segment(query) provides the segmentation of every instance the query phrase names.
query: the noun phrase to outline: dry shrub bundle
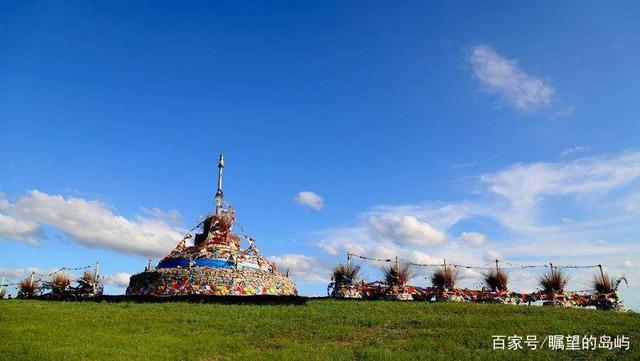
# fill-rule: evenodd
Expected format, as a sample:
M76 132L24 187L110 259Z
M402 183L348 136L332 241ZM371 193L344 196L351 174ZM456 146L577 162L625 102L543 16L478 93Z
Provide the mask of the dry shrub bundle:
M622 277L616 280L615 278L609 277L609 273L599 274L594 275L592 282L592 286L594 290L598 293L605 294L613 293L617 292L620 283L623 281L627 282L626 278Z
M395 267L397 266L390 266L383 269L385 281L388 285L403 285L407 283L412 276L412 271L410 265L406 264L401 266Z
M81 279L85 282L90 284L94 282L94 274L89 271L85 271L82 276Z
M546 292L563 292L569 281L569 277L560 270L553 270L552 270L538 279L538 282L541 288Z
M63 273L57 273L52 276L50 283L49 283L54 293L58 292L62 292L64 291L69 287L70 283L70 279Z
M504 271L497 269L499 270L492 270L484 274L484 281L487 286L493 291L502 291L507 290L508 276Z
M333 279L337 285L352 284L356 283L360 273L361 269L361 265L354 265L350 264L346 265L342 264L339 264L334 267L332 271L332 275Z
M445 289L453 289L456 283L459 278L459 274L458 269L451 266L447 266L440 269L438 269L432 274L431 279L432 285L437 288L444 290Z
M20 282L18 286L19 292L22 296L29 297L33 297L35 294L39 286L37 281L32 282L30 278L26 278Z

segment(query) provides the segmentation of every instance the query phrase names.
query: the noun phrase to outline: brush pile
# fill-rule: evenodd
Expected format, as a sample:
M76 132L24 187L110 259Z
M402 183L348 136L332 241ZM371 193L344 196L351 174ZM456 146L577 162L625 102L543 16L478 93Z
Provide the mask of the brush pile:
M617 292L621 281L627 282L626 278L615 279L603 273L599 276L594 276L592 283L593 291L566 291L571 278L556 266L548 265L548 272L538 278L539 291L528 293L518 293L508 289L509 275L496 264L495 269L487 270L483 275L484 288L478 290L456 288L460 277L459 269L464 266L443 264L430 275L431 287L421 287L409 285L408 281L414 277L410 263L401 264L396 260L395 265L382 268L383 280L368 283L360 279L361 268L357 266L346 266L339 263L334 269L332 282L329 286L329 296L337 298L361 298L371 300L382 299L405 300L443 301L485 303L528 304L540 302L544 305L567 307L592 307L604 310L626 311L625 307L619 299Z
M402 301L413 300L412 294L405 287L412 276L412 271L410 265L400 265L396 264L395 266L390 266L383 269L385 282L389 288L385 298L389 299L404 300Z
M102 296L103 292L103 285L98 280L98 276L89 272L85 272L81 278L73 280L63 271L58 271L51 274L51 278L45 282L38 279L34 279L33 276L23 280L18 285L18 298L23 299L37 298L38 299L65 300L84 299ZM76 282L77 286L72 286L72 282Z
M329 286L329 292L331 297L340 298L362 298L362 294L359 292L357 282L358 284L361 266L357 265L353 265L348 263L347 265L339 264L334 267L332 273L332 282Z
M490 290L495 292L500 291L507 291L508 275L504 271L497 269L496 270L492 270L484 274L484 281L486 285Z

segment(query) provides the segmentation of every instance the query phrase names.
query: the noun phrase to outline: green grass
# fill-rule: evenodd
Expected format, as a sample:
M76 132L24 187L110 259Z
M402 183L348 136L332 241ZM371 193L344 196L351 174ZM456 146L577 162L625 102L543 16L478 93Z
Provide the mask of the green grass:
M640 315L580 309L447 303L395 302L354 302L330 300L312 300L305 306L233 305L177 303L152 304L117 303L73 303L13 300L0 302L0 360L72 360L76 359L131 360L205 360L244 359L248 360L315 359L327 360L376 359L446 359L451 360L484 359L640 359L639 345ZM540 351L492 351L492 335L536 335L540 338L550 334L604 335L628 335L632 346L629 351Z

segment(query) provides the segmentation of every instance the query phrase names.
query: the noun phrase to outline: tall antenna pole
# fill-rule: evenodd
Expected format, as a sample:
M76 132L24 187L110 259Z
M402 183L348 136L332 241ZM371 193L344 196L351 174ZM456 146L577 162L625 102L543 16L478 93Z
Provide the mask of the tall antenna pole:
M216 197L215 195L216 203L216 215L219 215L221 213L222 205L223 192L222 191L222 180L224 164L224 159L223 154L220 154L218 166L218 179Z

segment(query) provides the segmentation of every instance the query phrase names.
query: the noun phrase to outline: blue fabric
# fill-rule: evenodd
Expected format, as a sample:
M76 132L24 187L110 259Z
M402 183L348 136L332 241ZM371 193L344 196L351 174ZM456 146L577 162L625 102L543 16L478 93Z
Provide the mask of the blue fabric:
M164 260L158 264L157 268L169 268L184 267L188 267L189 263L188 259L184 258L174 258L170 259Z
M233 261L229 261L221 259L207 258L201 258L195 260L194 268L195 267L228 268L235 268ZM162 269L169 268L173 268L180 267L185 268L189 267L189 260L186 258L173 258L169 259L163 260L158 264L157 268ZM259 269L259 265L252 263L239 263L237 268Z
M234 263L230 261L219 259L202 258L195 261L195 267L201 267L224 268L234 268ZM189 267L189 260L186 258L174 258L170 259L167 259L160 262L157 267L161 269L168 268L173 268L180 267L185 268Z
M203 259L197 259L195 263L197 267L204 267L225 268L234 268L234 264L232 261L228 261L219 259L201 258Z

